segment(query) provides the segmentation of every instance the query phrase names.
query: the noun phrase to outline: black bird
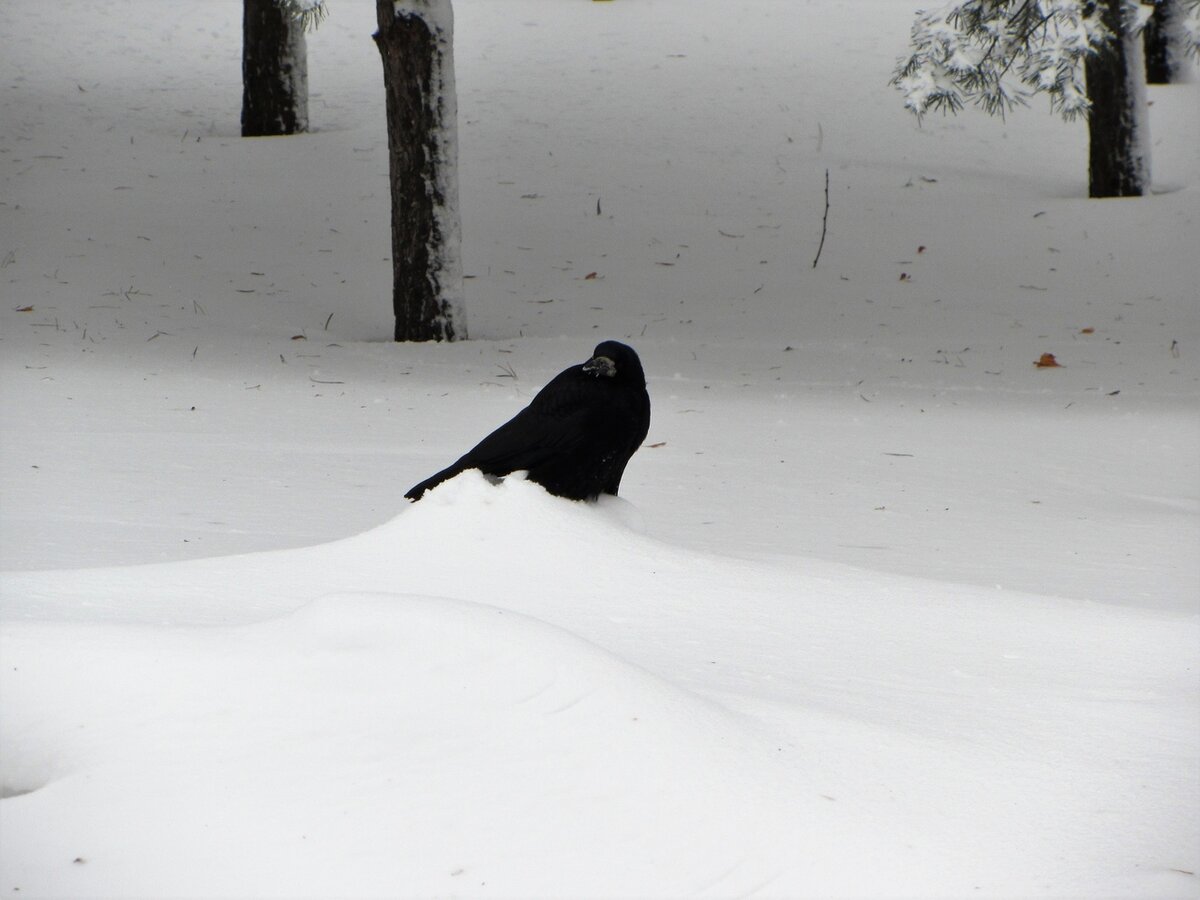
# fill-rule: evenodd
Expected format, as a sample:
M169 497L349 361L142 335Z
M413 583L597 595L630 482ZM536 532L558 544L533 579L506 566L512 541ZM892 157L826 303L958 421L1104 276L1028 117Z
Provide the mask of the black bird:
M599 343L589 361L566 369L547 384L520 413L490 434L453 464L412 488L405 496L416 502L426 491L468 469L477 469L489 476L503 476L521 469L552 494L575 500L594 500L602 493L616 495L627 462L648 435L650 404L640 359L632 348L615 340Z

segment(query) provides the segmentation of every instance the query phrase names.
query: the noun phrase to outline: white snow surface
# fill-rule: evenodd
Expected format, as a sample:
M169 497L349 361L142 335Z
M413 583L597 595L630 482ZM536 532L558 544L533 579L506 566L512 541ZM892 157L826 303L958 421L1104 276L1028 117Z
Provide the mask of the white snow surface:
M1149 89L1156 194L1136 201L1086 201L1086 131L1036 111L913 122L887 80L905 45L913 10L892 0L727 3L712 0L455 2L461 198L470 343L418 346L391 344L387 148L373 3L338 3L308 40L311 135L240 140L240 2L180 4L165 18L157 0L11 0L0 45L0 893L24 897L721 897L1200 897L1200 127L1197 83ZM646 365L655 420L616 497L591 505L560 500L516 476L496 485L468 472L409 506L402 494L520 408L555 373L610 336L633 343ZM829 232L813 269L829 170Z

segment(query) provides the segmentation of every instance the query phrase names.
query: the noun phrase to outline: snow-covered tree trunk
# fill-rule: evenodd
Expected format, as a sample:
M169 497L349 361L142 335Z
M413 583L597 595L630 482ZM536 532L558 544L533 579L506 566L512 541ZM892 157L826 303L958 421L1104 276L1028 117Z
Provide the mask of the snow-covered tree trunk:
M457 340L466 338L460 255L461 230L458 210L456 102L452 50L453 18L450 0L376 0L378 28L375 38L383 60L389 152L395 341Z
M244 137L293 134L308 131L308 109L306 47L303 23L286 0L244 0L243 17L243 80L242 133Z
M1088 118L1089 138L1089 196L1095 198L1142 196L1150 183L1150 151L1148 117L1144 79L1144 64L1140 38L1128 26L1122 8L1122 0L1095 0L1087 5L1094 6L1103 25L1114 37L1084 59L1086 90L1091 106Z
M1147 82L1151 84L1171 84L1183 80L1187 67L1188 37L1186 13L1180 0L1159 0L1151 4L1144 0L1144 4L1153 5L1154 10L1146 24L1144 32L1144 46Z

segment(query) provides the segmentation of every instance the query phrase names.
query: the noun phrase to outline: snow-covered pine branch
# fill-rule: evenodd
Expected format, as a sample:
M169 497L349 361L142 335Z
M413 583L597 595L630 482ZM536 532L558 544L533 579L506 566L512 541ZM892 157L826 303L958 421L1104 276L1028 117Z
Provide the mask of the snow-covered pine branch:
M1186 52L1193 58L1200 58L1200 0L1180 0L1183 10L1183 14L1178 24L1181 31Z
M932 109L955 113L969 103L1001 116L1037 93L1048 93L1053 109L1069 121L1089 109L1083 74L1083 58L1115 38L1102 22L1096 5L1078 0L964 0L935 11L919 11L911 28L911 55L898 64L892 82L904 94L906 107L920 116ZM1138 15L1138 4L1126 0L1127 14Z
M918 11L911 30L911 54L898 63L891 83L903 92L906 107L920 117L931 109L957 113L969 103L1000 117L1038 93L1048 94L1052 110L1068 120L1087 114L1090 107L1083 74L1085 58L1101 51L1119 37L1103 21L1101 4L1087 0L963 0L934 11ZM1182 11L1180 26L1188 52L1200 55L1200 0L1158 0L1180 4ZM1122 0L1123 33L1140 34L1154 7L1133 0Z
M1086 117L1089 131L1089 196L1141 196L1150 184L1150 153L1142 33L1155 8L1138 0L957 0L936 11L918 11L912 26L910 54L897 62L891 83L903 93L905 106L920 118L932 108L955 114L969 103L1001 117L1036 94L1047 94L1052 110L1067 120ZM1200 0L1157 0L1172 20L1185 19L1173 32L1184 31L1189 49L1195 53L1200 32Z

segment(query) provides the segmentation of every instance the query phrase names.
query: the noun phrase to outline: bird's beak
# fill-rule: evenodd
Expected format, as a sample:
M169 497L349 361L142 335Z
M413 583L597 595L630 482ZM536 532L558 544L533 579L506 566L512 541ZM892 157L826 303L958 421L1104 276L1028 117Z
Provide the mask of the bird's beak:
M604 356L596 356L583 365L582 371L595 376L613 377L616 373L616 366L613 360Z

